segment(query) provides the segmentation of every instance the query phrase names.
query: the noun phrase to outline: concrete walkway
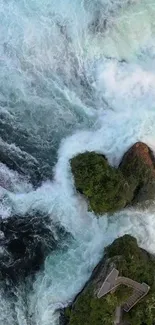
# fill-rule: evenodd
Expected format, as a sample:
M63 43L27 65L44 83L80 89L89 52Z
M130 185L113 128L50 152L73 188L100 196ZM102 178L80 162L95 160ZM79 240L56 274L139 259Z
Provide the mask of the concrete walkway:
M122 306L121 306L124 311L127 312L138 302L147 294L150 288L147 284L143 283L141 284L129 278L118 276L119 275L119 271L118 270L114 268L109 274L106 278L101 287L97 295L98 298L105 296L105 295L113 290L118 289L116 288L120 285L125 285L133 288L133 294L124 302Z
M120 306L116 307L115 314L114 325L120 325L122 320L122 308L123 307Z

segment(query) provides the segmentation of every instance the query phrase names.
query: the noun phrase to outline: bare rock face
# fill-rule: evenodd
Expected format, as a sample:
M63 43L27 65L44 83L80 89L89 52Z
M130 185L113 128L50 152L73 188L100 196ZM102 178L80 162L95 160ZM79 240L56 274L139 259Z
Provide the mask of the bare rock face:
M132 203L140 203L144 201L151 200L155 198L155 158L150 148L146 144L141 142L137 142L127 151L123 157L119 168L122 172L124 176L127 180L131 190L130 189L131 196L129 202Z

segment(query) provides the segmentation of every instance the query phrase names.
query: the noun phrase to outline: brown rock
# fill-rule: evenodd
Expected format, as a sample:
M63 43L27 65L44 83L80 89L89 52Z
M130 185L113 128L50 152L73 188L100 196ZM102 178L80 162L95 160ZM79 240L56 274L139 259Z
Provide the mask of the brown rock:
M119 167L127 180L132 191L131 190L132 195L130 199L133 203L137 203L148 200L151 200L155 198L155 158L150 148L146 144L141 142L137 142L126 152L122 159L121 163Z

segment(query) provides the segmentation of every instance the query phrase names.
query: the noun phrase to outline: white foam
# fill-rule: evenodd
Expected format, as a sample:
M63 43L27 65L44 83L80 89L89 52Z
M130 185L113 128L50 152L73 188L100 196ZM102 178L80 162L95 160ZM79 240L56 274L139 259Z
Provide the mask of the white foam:
M75 191L74 184L70 169L69 159L78 153L88 150L93 150L106 154L111 164L117 166L124 152L134 143L139 140L148 143L155 152L155 111L154 107L155 99L155 73L152 67L154 62L154 9L153 2L139 1L126 9L125 5L113 15L107 32L99 35L92 35L88 29L92 16L89 4L85 1L81 1L81 7L78 1L53 1L50 7L50 1L34 1L30 3L24 0L24 7L16 5L12 2L12 6L5 2L0 8L4 14L4 36L8 19L15 18L14 44L21 49L23 60L19 60L21 65L19 70L19 62L11 58L7 62L7 72L12 70L13 64L17 64L18 72L13 68L13 80L23 97L28 97L31 103L41 100L38 95L30 92L29 88L25 87L25 80L29 81L30 76L29 71L32 67L35 72L44 79L46 72L59 66L65 46L65 42L51 17L53 10L59 20L66 21L69 34L73 41L72 48L81 65L86 66L86 76L90 77L96 97L100 99L93 109L86 107L84 103L80 104L81 112L90 116L94 119L94 126L89 130L87 122L83 131L77 131L79 123L75 124L75 133L63 140L58 152L58 161L54 171L54 181L45 183L35 191L25 193L21 190L16 193L6 192L15 212L25 213L30 210L36 208L49 213L54 220L60 222L75 238L68 251L54 253L47 258L44 271L38 275L34 284L33 291L27 293L28 316L37 325L57 325L59 314L55 310L69 303L82 287L90 275L92 270L102 255L104 247L109 244L118 236L128 233L136 236L140 245L155 253L155 241L154 232L155 226L154 207L144 210L126 209L110 217L104 216L98 219L91 213L87 211L87 204ZM28 325L21 293L19 289L16 307L18 325ZM78 106L80 102L77 96L73 94L71 90L67 91L60 81L52 84L55 88L59 86L61 91L65 93L71 103L75 100ZM40 98L45 105L42 114L49 125L52 121L46 113L46 106L52 110L55 106L48 107L50 102L49 98ZM106 59L104 55L119 59L126 58L128 62L124 63ZM65 73L71 75L69 59L64 68ZM111 10L113 7L113 1L101 1ZM60 116L66 113L63 103L59 107ZM6 318L6 308L0 315L0 321ZM10 312L9 324L13 325L11 310ZM60 100L59 96L55 95L55 103ZM143 24L146 20L147 27L144 32ZM104 99L108 104L110 108L105 108ZM59 126L59 120L55 119L55 125ZM49 80L46 86L52 85ZM10 307L7 303L7 314ZM22 28L19 33L19 24ZM67 113L66 120L70 117ZM105 17L109 17L107 11ZM32 117L34 112L32 107ZM57 113L55 108L55 117Z

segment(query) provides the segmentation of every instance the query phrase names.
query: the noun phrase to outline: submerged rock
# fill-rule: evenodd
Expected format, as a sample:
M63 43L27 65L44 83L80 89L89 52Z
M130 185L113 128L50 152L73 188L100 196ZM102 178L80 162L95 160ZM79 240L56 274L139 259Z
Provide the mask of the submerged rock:
M124 176L127 180L131 190L130 192L131 196L129 201L133 203L139 203L143 201L150 200L155 198L155 158L150 148L145 144L141 142L137 142L127 151L123 157L119 168L122 172Z
M77 190L81 193L85 195L89 202L89 208L98 214L102 214L106 212L114 212L125 207L129 197L131 196L130 191L128 184L123 175L121 171L114 168L110 166L107 160L103 155L92 152L86 152L76 156L71 159L71 169L74 176L75 185Z
M53 224L49 216L44 216L41 214L36 212L30 215L22 216L14 216L4 220L2 218L0 221L0 277L3 281L3 279L8 278L14 281L18 281L20 279L32 274L40 269L43 265L45 259L47 255L56 249L61 248L64 243L64 239L69 238L69 234L65 230L65 229L58 224Z
M65 325L99 325L103 324L110 325L114 325L114 320L116 307L121 305L132 293L134 289L124 286L119 286L117 290L106 295L99 299L97 298L97 294L109 272L114 268L118 270L120 276L124 276L141 283L144 282L150 286L150 292L127 313L124 312L123 317L124 321L131 325L154 325L155 311L154 307L155 299L155 257L139 247L135 238L129 235L126 235L117 239L109 246L105 250L105 255L94 271L88 283L83 290L77 297L71 306L66 309L61 320Z

